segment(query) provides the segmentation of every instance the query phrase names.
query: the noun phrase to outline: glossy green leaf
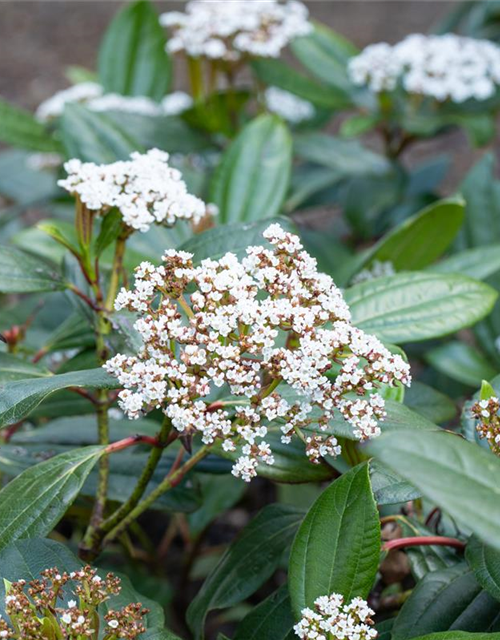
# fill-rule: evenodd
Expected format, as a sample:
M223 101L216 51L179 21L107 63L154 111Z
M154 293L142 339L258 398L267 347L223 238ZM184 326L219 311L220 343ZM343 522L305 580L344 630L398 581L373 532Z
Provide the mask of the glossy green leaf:
M242 620L237 629L234 640L293 640L296 638L293 628L295 622L292 614L290 601L287 585L283 585L280 589L275 592L258 605Z
M140 145L126 132L119 127L112 119L104 114L91 111L78 104L74 103L66 105L60 123L62 139L68 156L74 158L99 164L111 163L117 160L126 160L134 150L141 150Z
M500 640L500 633L471 633L459 631L454 631L450 632L434 633L416 638L414 640Z
M253 593L274 573L282 556L292 539L303 516L301 511L282 505L269 505L263 509L231 544L208 577L189 607L187 617L189 625L196 639L202 638L205 618L209 611L232 606L242 601Z
M348 140L317 132L297 134L294 139L294 151L302 159L336 170L344 177L350 177L370 175L380 175L386 173L390 170L390 164L384 157L366 148L358 140Z
M215 227L196 235L181 245L180 249L192 253L194 263L198 264L204 259L209 258L216 260L222 257L225 253L230 252L234 253L239 257L246 255L246 248L253 245L270 246L267 240L265 240L262 234L272 223L279 223L286 231L296 232L293 222L286 218L280 217L253 222L233 223Z
M212 180L210 198L219 208L219 222L249 222L265 218L271 218L279 214L287 191L290 177L292 157L292 143L289 131L278 117L270 115L261 115L245 126L226 151Z
M0 293L25 293L61 290L65 288L65 284L60 273L55 266L37 258L22 250L4 245L0 249Z
M39 366L8 353L4 353L0 352L0 384L21 379L45 377L51 374L48 371Z
M37 121L29 112L14 106L3 100L0 100L0 141L13 146L36 151L47 152L52 152L60 150L60 146L56 140L48 133L43 124Z
M48 535L75 499L92 468L103 453L103 446L77 449L54 457L26 470L3 488L0 492L0 549L19 539Z
M384 435L369 442L365 447L366 451L380 460L420 490L422 494L454 518L459 525L463 525L495 548L500 548L498 533L500 525L500 511L498 507L500 492L497 479L500 473L500 461L491 453L453 434L443 431L401 431Z
M312 606L315 599L321 595L340 592L348 601L355 596L366 597L373 585L378 567L380 547L380 526L378 512L371 488L368 465L363 463L343 475L326 489L314 503L300 527L293 544L289 564L289 586L292 608L297 620L303 607Z
M468 631L494 631L500 629L500 606L477 582L465 563L452 567L429 573L419 582L403 606L393 628L392 640L408 640L431 632L455 630Z
M437 273L459 273L480 280L482 280L500 271L500 244L496 244L489 246L482 246L478 248L468 249L457 253L437 263L428 267L428 270Z
M369 464L370 468L370 480L375 500L379 506L404 503L421 497L421 493L397 474L376 460L371 460Z
M414 411L422 415L435 424L441 424L453 418L457 414L457 409L453 401L446 395L419 381L413 380L411 386L405 390L405 405Z
M496 549L490 547L482 543L476 536L472 536L469 540L466 549L466 559L472 569L477 580L482 587L494 598L500 602L500 552Z
M105 90L123 95L146 96L158 101L167 93L171 76L170 59L165 50L166 40L164 29L160 26L157 13L153 5L145 0L140 0L124 7L114 18L105 35L100 47L98 61L98 73L99 79Z
M53 393L62 389L66 389L71 387L111 389L119 386L116 378L109 375L102 369L92 369L45 377L14 381L7 383L0 388L0 426L10 425L21 420L30 414L42 401Z
M296 95L320 108L337 109L348 107L350 101L344 92L330 86L321 85L280 60L271 58L262 58L251 61L252 70L260 80L269 86L275 86Z
M356 285L345 291L345 298L351 309L353 323L368 332L376 335L382 340L397 344L402 342L419 341L444 336L476 323L490 312L497 298L497 292L488 285L472 279L454 274L443 275L424 272L412 272L383 277Z
M464 200L455 198L438 201L415 215L408 218L400 225L386 235L369 251L365 264L369 264L374 260L391 262L396 271L422 269L437 260L450 245L459 231L464 219Z
M28 540L22 540L12 543L0 552L0 613L4 614L4 587L3 578L11 582L22 579L29 582L40 577L40 572L48 568L56 567L62 572L69 572L76 571L82 566L82 562L63 544L52 540L36 538ZM118 574L121 580L121 592L103 605L100 612L105 614L111 607L120 608L131 602L142 602L150 611L144 618L145 625L148 629L160 631L164 624L164 617L162 608L159 604L137 592L132 585L128 577ZM108 571L98 569L98 575L104 578ZM69 591L64 592L67 599L74 598L74 594ZM162 640L172 640L163 636L159 635L158 638ZM149 636L149 632L142 637L154 638L154 635Z
M457 381L470 386L475 387L480 386L482 379L490 379L495 376L496 370L485 357L481 352L471 345L458 341L451 341L429 351L425 354L425 358L430 365L440 372Z

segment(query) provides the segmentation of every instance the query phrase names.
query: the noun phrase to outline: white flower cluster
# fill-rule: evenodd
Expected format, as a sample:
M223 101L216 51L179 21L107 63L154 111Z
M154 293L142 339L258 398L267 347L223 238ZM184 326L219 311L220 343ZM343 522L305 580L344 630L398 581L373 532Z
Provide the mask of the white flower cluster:
M357 273L351 280L352 284L357 284L375 279L381 277L395 275L396 272L393 263L390 261L384 261L374 260L369 267L366 268Z
M181 91L174 92L164 97L160 103L156 102L150 98L143 96L125 96L115 93L105 93L103 88L100 84L92 82L84 82L57 93L53 96L40 104L36 112L37 119L43 122L47 122L61 116L67 103L79 103L96 112L118 111L154 117L159 116L178 115L192 106L192 97Z
M360 54L349 61L349 71L352 81L358 85L367 85L373 92L392 91L400 84L408 93L429 96L440 102L450 100L458 104L470 99L486 100L495 93L500 82L500 47L490 41L468 38L452 34L427 36L420 34L412 34L393 47L385 42L368 46Z
M317 598L314 603L314 610L307 608L303 609L301 613L302 617L299 623L294 626L295 633L302 640L372 640L378 637L378 633L372 626L371 616L375 613L362 598L354 598L348 605L344 605L344 598L340 595L335 593L329 596L322 596Z
M135 152L131 154L131 160L121 161L106 165L97 165L93 163L83 163L79 160L73 159L65 163L64 167L68 174L66 179L58 181L58 185L79 198L89 210L105 213L114 206L120 210L124 223L133 229L146 232L153 223L172 225L179 219L191 220L196 226L207 213L215 214L215 209L198 198L188 193L180 171L169 166L168 161L169 157L168 153L153 148L145 154Z
M300 98L289 92L276 87L269 87L265 92L265 100L267 108L269 111L278 115L288 122L295 124L308 120L314 117L316 112L314 106L309 102Z
M219 438L225 451L234 451L242 443L242 452L233 469L233 474L248 481L255 475L258 460L272 465L273 455L265 439L270 421L281 423L282 441L288 444L295 434L305 440L307 456L314 462L327 455L338 455L340 448L334 436L328 433L328 423L337 411L352 425L355 436L361 440L380 435L378 421L384 417L384 400L377 390L380 385L410 384L409 367L399 355L393 355L375 338L352 326L348 307L329 275L318 273L315 259L303 251L298 237L273 224L263 234L273 247L254 246L248 248L242 261L230 252L218 260L205 259L199 266L193 266L191 254L168 250L160 267L145 262L136 269L135 289L121 289L114 307L138 313L139 317L134 326L143 339L143 349L135 356L117 355L106 363L105 369L118 378L124 389L119 396L120 407L132 419L155 408L161 408L179 432L188 435L200 432L204 443L211 444ZM229 400L216 401L221 395Z
M246 55L257 57L277 57L293 38L309 34L312 28L308 20L308 12L306 7L296 0L289 0L283 3L276 0L257 1L253 0L237 0L229 2L218 0L195 0L187 3L185 12L169 12L160 16L161 25L172 29L172 35L167 44L167 49L171 52L184 51L188 56L237 61Z
M493 453L500 456L500 401L498 397L493 396L487 399L481 400L473 404L471 408L471 412L474 418L478 421L476 428L480 438L486 438Z

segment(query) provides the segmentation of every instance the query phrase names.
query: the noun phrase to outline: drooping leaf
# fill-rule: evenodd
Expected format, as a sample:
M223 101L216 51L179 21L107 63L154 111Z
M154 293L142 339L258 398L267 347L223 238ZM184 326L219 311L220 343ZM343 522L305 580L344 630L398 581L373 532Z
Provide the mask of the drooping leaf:
M105 35L100 47L98 61L98 77L106 92L113 92L123 95L146 96L158 101L168 92L171 76L171 66L169 57L165 50L166 40L165 33L159 22L157 13L152 4L145 0L140 0L124 7L114 18Z
M47 535L62 517L77 496L87 476L104 451L102 446L77 449L57 456L28 469L4 487L0 492L0 550L17 540Z
M120 160L126 160L134 150L142 151L141 147L127 132L123 130L109 117L104 114L91 111L79 104L74 103L66 105L60 123L63 144L69 157L100 164L105 164Z
M431 632L460 630L465 631L495 631L500 629L500 605L477 583L472 572L464 562L453 567L429 573L420 581L404 604L393 627L392 636L393 640L408 640Z
M264 218L271 218L280 213L289 183L292 157L292 145L290 133L280 119L272 115L261 115L245 126L228 148L212 180L210 200L218 206L220 222L250 222Z
M499 549L498 528L500 524L500 511L498 507L498 498L500 491L497 480L500 469L500 461L491 453L453 434L439 430L440 431L403 431L386 434L368 443L365 449L416 487L426 497L455 519L457 523L465 526L487 543Z
M0 141L13 146L36 151L47 152L56 152L60 150L60 145L55 138L48 133L43 124L37 121L30 113L3 100L0 100Z
M62 290L66 286L61 275L56 266L39 259L22 250L8 246L0 246L0 293L25 293Z
M287 585L284 585L258 605L242 620L237 629L234 640L293 640L296 638L293 628L294 622Z
M376 335L382 340L397 344L402 342L417 341L443 336L472 325L487 315L491 310L497 297L497 291L485 284L457 274L436 274L425 272L412 272L383 277L356 285L345 291L345 298L350 307L354 324L368 332Z
M494 598L500 602L500 552L496 549L490 547L481 542L476 536L472 536L469 540L466 549L466 559L472 569L477 580L482 587Z
M73 387L111 389L119 386L117 380L100 369L91 369L40 378L14 381L3 385L0 389L0 426L10 425L21 420L31 413L43 400L56 391Z
M275 571L284 552L291 541L303 516L302 512L284 505L269 505L260 512L228 548L216 566L206 579L201 589L189 606L187 617L190 628L197 639L202 638L205 618L209 611L232 606L240 602L256 591Z
M380 547L380 526L378 514L370 483L368 465L364 463L352 469L328 487L314 503L300 527L293 544L289 564L289 587L292 606L296 618L300 618L300 611L305 607L311 606L317 597L335 592L341 594L348 600L355 596L366 597L372 587L378 567Z
M445 374L451 378L469 386L476 387L480 385L483 379L490 379L495 376L496 370L484 355L473 346L459 341L451 341L432 349L425 354L425 360L438 371Z

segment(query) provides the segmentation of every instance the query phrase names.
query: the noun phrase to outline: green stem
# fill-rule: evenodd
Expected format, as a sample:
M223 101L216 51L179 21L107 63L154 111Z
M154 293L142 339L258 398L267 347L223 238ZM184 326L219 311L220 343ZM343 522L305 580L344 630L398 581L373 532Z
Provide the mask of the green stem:
M188 57L187 59L189 76L192 95L195 102L203 101L204 93L203 72L200 58Z
M105 308L109 311L113 310L114 301L116 297L123 268L123 263L127 239L129 234L125 232L118 237L116 243L112 271L105 303Z
M102 532L102 537L114 528L136 507L143 495L155 471L164 450L164 446L167 442L171 427L171 423L169 419L165 417L158 438L158 446L153 447L151 451L146 465L142 472L132 493L126 502L101 524L100 529Z
M208 454L210 449L208 446L203 446L195 453L191 457L186 463L169 475L141 502L113 529L107 535L104 539L104 543L111 542L122 534L129 526L133 522L153 504L164 493L178 485L187 472L191 470L194 466Z

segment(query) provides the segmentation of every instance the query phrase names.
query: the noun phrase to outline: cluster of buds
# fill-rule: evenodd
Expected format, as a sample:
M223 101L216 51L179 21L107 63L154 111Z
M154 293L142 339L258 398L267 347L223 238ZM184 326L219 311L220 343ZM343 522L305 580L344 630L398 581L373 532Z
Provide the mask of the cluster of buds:
M119 210L126 225L132 229L147 232L153 223L172 226L178 219L190 220L195 226L208 214L212 215L216 213L215 208L189 193L180 171L168 165L169 154L157 149L151 149L146 154L132 153L130 160L103 165L98 165L90 162L84 163L77 159L73 159L65 163L64 167L69 177L57 183L80 200L88 210L104 215L115 207Z
M482 399L475 403L471 408L472 415L478 422L476 428L480 438L486 438L493 453L500 456L500 419L499 415L500 407L500 401L497 396L492 396L487 399Z
M308 456L315 463L324 455L337 455L341 448L328 430L329 421L337 412L353 426L353 435L361 441L380 434L378 422L385 416L384 401L377 388L384 385L410 384L409 366L400 356L391 354L378 339L351 325L349 309L330 276L318 272L315 259L303 250L298 237L273 224L263 234L270 245L249 247L242 261L229 252L218 260L205 259L198 267L193 265L191 254L170 250L165 253L161 267L144 262L137 268L134 290L122 289L114 302L117 310L126 309L139 315L135 325L144 345L137 355L118 354L104 365L106 370L117 378L124 388L119 395L120 406L129 418L136 418L156 408L161 409L178 431L185 436L201 433L202 441L209 446L219 438L225 451L230 452L242 445L241 454L233 468L233 474L248 481L255 476L258 462L273 464L272 450L265 440L270 422L281 424L282 441L288 444L295 435L306 442Z
M167 44L167 50L173 53L181 51L192 57L203 57L215 60L238 61L245 55L257 57L278 57L283 48L295 37L306 35L311 32L312 26L308 19L308 11L304 4L295 0L284 2L269 0L265 2L243 1L234 2L195 0L186 4L185 13L177 12L168 12L159 17L162 25L171 29L172 35Z
M314 601L314 610L307 608L303 609L301 613L302 617L299 623L294 626L295 633L302 640L372 640L378 637L377 631L373 629L371 617L374 613L369 607L366 601L360 598L355 598L346 606L343 597L337 593L329 596L321 596Z
M130 604L118 611L109 610L104 617L104 628L100 631L101 624L97 610L101 604L120 592L120 580L111 573L102 579L92 567L87 566L77 571L60 573L57 568L51 568L43 571L40 578L29 582L22 580L7 584L5 607L9 622L0 618L0 638L23 640L46 640L50 638L65 640L82 640L86 638L93 640L117 640L121 638L133 640L146 631L141 619L149 612L138 603Z

